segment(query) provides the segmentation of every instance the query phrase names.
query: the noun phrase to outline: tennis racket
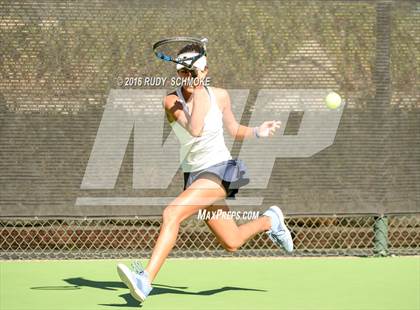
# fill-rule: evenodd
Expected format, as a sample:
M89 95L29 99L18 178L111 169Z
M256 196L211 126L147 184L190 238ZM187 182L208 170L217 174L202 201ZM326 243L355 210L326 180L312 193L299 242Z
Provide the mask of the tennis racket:
M160 59L167 62L171 62L182 65L193 72L196 72L193 68L194 63L201 57L207 55L206 46L208 42L207 38L200 39L192 37L173 37L157 41L153 46L153 50L156 56ZM199 50L198 55L192 57L180 59L177 54L181 49L190 44L195 44L199 46Z

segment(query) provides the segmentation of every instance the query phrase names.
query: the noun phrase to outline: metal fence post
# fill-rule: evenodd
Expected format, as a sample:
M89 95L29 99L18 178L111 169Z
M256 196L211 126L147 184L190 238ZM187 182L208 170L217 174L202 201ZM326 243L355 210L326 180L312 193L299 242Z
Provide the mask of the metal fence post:
M376 256L388 256L389 252L388 251L388 219L386 216L380 215L382 216L375 217L374 230L374 252Z

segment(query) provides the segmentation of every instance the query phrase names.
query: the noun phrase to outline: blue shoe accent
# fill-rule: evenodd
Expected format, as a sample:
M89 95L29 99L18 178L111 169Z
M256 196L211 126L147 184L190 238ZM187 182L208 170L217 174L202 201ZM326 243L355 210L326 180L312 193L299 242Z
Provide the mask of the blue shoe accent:
M138 262L134 262L133 267L134 271L131 271L128 267L123 264L117 264L117 271L120 278L124 283L130 290L131 295L137 300L141 302L145 302L144 301L150 293L153 288L151 286L148 273L140 267Z
M271 228L267 233L270 239L279 246L283 247L286 252L291 253L293 250L293 242L290 231L287 227L284 222L284 216L280 208L276 206L272 206L262 214L271 218L271 222L272 224Z

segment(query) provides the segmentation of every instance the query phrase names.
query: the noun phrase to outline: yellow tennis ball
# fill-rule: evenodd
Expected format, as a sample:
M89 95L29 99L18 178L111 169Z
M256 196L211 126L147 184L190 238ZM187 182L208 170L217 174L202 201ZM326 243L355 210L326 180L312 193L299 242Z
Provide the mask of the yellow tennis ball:
M331 92L326 96L325 101L326 104L329 109L336 109L340 107L341 105L342 100L339 94L338 94L334 92Z

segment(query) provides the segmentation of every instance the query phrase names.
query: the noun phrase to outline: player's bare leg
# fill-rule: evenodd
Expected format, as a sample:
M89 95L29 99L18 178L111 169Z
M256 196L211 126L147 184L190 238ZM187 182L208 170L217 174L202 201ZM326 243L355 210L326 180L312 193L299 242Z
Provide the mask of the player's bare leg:
M163 212L163 222L157 242L153 250L152 256L145 270L149 273L151 282L153 280L170 252L175 244L181 222L200 210L205 208L226 197L226 192L218 178L210 174L204 178L200 178L195 181L170 204Z
M207 221L207 224L227 251L235 251L252 237L256 234L261 232L266 231L270 239L276 244L290 254L293 250L293 242L291 234L284 221L284 216L280 208L276 206L272 206L264 212L262 217L239 226L238 226L234 220L227 217L220 216L219 218L212 219ZM217 212L220 208L225 213L229 210L227 206L222 203L218 203L208 208L205 210Z
M208 220L205 222L219 241L226 250L232 252L238 249L251 238L257 234L269 230L271 227L271 221L270 217L263 216L259 218L238 226L234 219L230 219L226 216L223 215L217 218ZM217 210L222 209L225 214L229 209L223 201L219 201L218 203L205 209L208 211L213 212L217 212Z

